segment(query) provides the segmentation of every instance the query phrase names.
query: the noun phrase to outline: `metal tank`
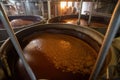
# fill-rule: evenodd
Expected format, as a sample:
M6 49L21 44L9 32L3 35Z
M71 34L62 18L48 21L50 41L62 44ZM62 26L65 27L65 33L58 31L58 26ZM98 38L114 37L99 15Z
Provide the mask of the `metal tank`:
M14 31L17 31L24 28L29 27L29 25L36 24L44 24L46 22L44 18L41 16L8 16L9 19L13 27ZM0 46L8 37L8 35L6 31L2 22L0 22L0 37L1 35L0 42Z
M98 53L102 43L103 39L103 35L96 31L87 27L77 26L78 25L64 24L46 24L44 25L34 25L28 28L22 30L16 33L16 35L19 41L22 48L23 50L25 47L30 41L28 37L30 36L32 37L31 38L31 39L35 37L30 35L32 35L34 34L41 35L47 32L49 34L59 34L68 35L74 37L83 41L86 43ZM61 80L68 79L73 80L75 79L80 80L78 79L84 80L88 80L90 74L86 74L82 73L82 74L78 72L77 74L74 74L70 72L65 72L60 69L57 69L52 66L53 67L48 67L49 64L47 63L48 62L44 63L45 59L41 53L37 54L34 54L34 56L32 56L29 54L28 53L29 58L26 57L26 59L33 70L33 71L35 74L37 79L49 79L56 80L63 79ZM7 76L10 80L10 78L16 80L21 79L19 80L29 79L29 77L24 69L23 65L16 62L20 59L19 58L10 40L8 38L2 46L0 51L1 55L0 57L3 64L3 69L4 67L6 74L7 72ZM111 48L107 56L100 74L99 75L99 79L103 79L106 78L106 70L109 65L113 63L110 62L114 62L116 61L112 61L113 56L115 56L115 55L112 48ZM53 68L55 69L55 73L50 73L53 69ZM47 45L49 46L56 45L54 44L50 44L52 45ZM33 65L37 65L36 67ZM47 47L46 51L48 49ZM79 44L78 42L77 44ZM84 58L86 58L85 56ZM37 47L36 48L37 50ZM35 56L36 55L38 56Z
M109 25L110 17L100 16L94 16L96 15L92 16L90 24L88 24L89 16L87 15L81 15L80 24L82 26L84 26L92 28L102 33L103 34L105 34L107 29L108 23ZM79 25L77 24L78 22L78 15L65 15L63 16L59 16L52 18L48 20L48 23L64 23L62 24L66 23L64 24L70 24Z
M61 22L63 23L72 24L85 26L90 27L102 33L103 34L105 34L112 14L114 9L117 2L117 0L113 1L112 0L108 1L99 0L98 2L98 0L94 1L86 0L81 0L79 1L58 1L51 3L51 17L48 21L48 23L61 23ZM110 6L112 7L109 7Z

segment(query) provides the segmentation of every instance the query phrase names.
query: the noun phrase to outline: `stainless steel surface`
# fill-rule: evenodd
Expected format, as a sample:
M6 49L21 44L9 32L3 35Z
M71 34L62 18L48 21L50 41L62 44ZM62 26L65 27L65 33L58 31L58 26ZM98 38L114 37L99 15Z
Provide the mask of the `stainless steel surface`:
M13 20L13 23L15 19L17 21L18 19L18 22L14 23L17 24L23 24L21 25L16 25L12 24L13 30L16 32L24 28L30 27L31 25L38 24L42 24L46 23L46 22L43 17L37 15L33 16L26 16L22 15L24 16L8 16L10 22L12 22ZM0 47L4 41L9 37L6 31L6 30L2 24L1 19L0 22ZM23 23L24 23L27 19L29 21L34 22L26 25L25 26ZM24 20L26 20L22 22L19 22L23 20Z
M91 21L93 10L94 4L94 0L93 1L89 15L88 24L89 26Z
M98 75L100 71L106 57L108 51L112 42L113 38L114 38L117 31L120 25L120 0L119 0L114 11L109 25L108 24L108 28L104 38L103 43L99 52L99 54L95 65L91 75L90 76L89 80L97 80Z
M2 3L0 5L1 12L0 10L0 16L1 20L3 23L6 29L8 34L9 34L11 40L18 54L24 65L26 70L27 70L28 73L30 78L32 79L30 80L36 80L36 78L34 74L29 66L25 60L25 59L22 53L23 53L23 52L17 39L12 28L10 23L9 22L8 18L4 10Z
M45 25L35 25L28 28L26 28L19 33L19 34L17 33L16 35L21 44L21 47L23 47L27 44L26 41L23 41L32 34L34 34L34 32L37 32L37 34L41 34L41 32L50 31L52 33L57 33L69 35L78 37L79 38L90 44L93 49L97 50L98 53L101 44L102 44L103 37L104 36L94 30L87 27L77 26L79 25L63 24L47 24ZM10 67L12 72L14 73L15 67L11 65L17 64L16 63L16 62L18 59L18 56L13 56L16 54L16 53L11 42L10 43L10 39L8 43L5 42L3 47L3 44L1 50L2 55L6 54L11 56L7 56L8 58L7 60L10 65L8 66ZM53 77L53 78L56 77L57 78L53 80L58 80L59 78L56 76L55 75L57 74L51 74L51 69L47 68L43 69L42 67L42 71L40 70L40 72L37 73L43 74L42 73L46 72L46 74L48 74L48 73L54 76ZM71 79L69 80L74 80L77 78L77 80L82 80L88 80L89 76L88 75L87 79L86 78L86 76L83 78L83 75L79 75L78 74L79 78L81 77L82 79L78 79L78 77L74 77L76 78L74 79L69 78ZM40 77L38 76L39 77L35 76L39 79L43 79L41 78L48 79L50 78L46 77L41 77L42 75ZM108 60L106 61L110 61L112 55L110 54L111 55L107 58ZM102 70L106 70L107 64L110 64L108 63L104 65L104 69ZM64 77L64 78L68 78L66 77L65 76L66 75L61 74L59 75L62 77L61 75L63 75ZM23 74L24 76L23 71L20 70L20 74ZM36 59L37 58L31 59L35 61L34 63L35 65ZM39 67L36 69L36 67L35 66L36 71L38 71L38 69L40 69L40 67ZM14 76L17 77L14 79L19 80L19 77ZM44 66L40 63L39 62L39 66ZM15 73L16 76L18 74L16 70ZM68 80L70 79L61 79L62 80ZM22 78L24 79L20 79L20 80L24 80L25 77ZM38 62L42 60L37 60ZM30 65L32 69L33 69L31 65ZM17 57L17 59L15 59L16 57ZM13 59L12 60L12 61L9 60ZM33 70L34 71L35 73L35 70ZM49 75L45 75L48 76L49 76ZM35 75L37 75L36 73ZM71 77L73 76L69 76ZM52 80L54 79L50 79ZM78 33L79 32L81 33ZM90 37L92 38L89 38ZM97 42L99 43L96 43Z
M80 1L79 9L79 13L78 20L77 24L80 25L80 21L81 17L82 6L83 0Z
M51 7L50 2L52 1L48 0L48 19L51 19Z

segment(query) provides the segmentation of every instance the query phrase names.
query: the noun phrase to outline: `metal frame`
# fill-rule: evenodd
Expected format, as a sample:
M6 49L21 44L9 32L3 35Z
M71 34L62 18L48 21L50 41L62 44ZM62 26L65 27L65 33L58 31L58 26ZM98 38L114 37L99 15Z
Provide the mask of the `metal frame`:
M114 11L112 15L112 17L108 26L108 28L104 38L103 43L100 49L98 57L92 72L90 76L89 80L97 80L97 78L101 69L104 62L109 49L111 45L112 41L115 36L115 34L116 34L118 29L120 25L120 0L118 0L118 2Z
M9 22L9 20L6 14L3 6L1 2L0 7L0 18L4 25L5 29L6 29L9 36L18 54L27 72L31 80L37 80L32 70L26 61L24 56L23 53L22 49L18 41L16 36L15 35L11 25Z
M99 54L95 65L91 75L90 76L89 80L97 80L97 78L102 66L105 59L108 51L112 42L113 39L116 33L118 28L119 28L120 24L120 0L119 0L117 4L113 14L109 25L103 41L103 43L99 52ZM26 62L23 55L20 53L24 53L23 52L19 44L19 42L18 42L16 37L15 36L10 24L6 15L4 12L4 10L0 4L1 11L0 13L0 17L5 26L5 27L8 32L9 36L10 36L13 43L18 53L18 54L23 62L24 65L31 79L32 80L36 80L36 78L34 74L29 66Z

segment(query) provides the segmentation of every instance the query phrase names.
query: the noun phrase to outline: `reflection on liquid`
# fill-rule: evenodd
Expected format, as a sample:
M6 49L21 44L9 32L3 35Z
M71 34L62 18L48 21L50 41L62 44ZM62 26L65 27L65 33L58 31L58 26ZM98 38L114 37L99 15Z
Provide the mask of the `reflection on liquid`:
M64 19L56 23L61 23L72 24L76 24L77 26L78 19L76 18L72 18L68 19ZM94 27L107 27L107 24L103 24L96 21L97 22L93 21L95 22L91 22L89 26ZM88 26L88 21L84 19L81 19L80 21L80 25L83 26Z

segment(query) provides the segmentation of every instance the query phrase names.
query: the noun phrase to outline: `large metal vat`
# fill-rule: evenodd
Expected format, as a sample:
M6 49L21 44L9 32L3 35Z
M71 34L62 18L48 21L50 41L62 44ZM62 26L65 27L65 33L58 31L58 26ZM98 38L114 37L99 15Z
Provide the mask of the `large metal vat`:
M74 37L83 41L86 43L93 49L98 53L101 46L102 40L103 40L103 36L98 32L94 30L87 27L83 27L75 25L67 24L48 24L42 25L38 24L25 29L18 32L17 33L16 35L19 41L22 48L23 49L29 44L30 40L29 41L28 37L34 34L38 34L42 35L42 34L47 32L47 33L68 35ZM32 64L31 68L32 68L38 80L39 79L63 80L69 79L70 80L88 80L90 74L82 74L80 73L74 74L70 72L66 73L67 72L62 72L61 74L61 70L57 69L55 72L50 69L48 62L47 64L45 60L42 56L44 55L37 55L35 58L33 55L33 59L30 61L26 58L30 66ZM19 58L10 40L8 38L2 46L1 45L0 54L1 62L4 64L3 67L4 68L6 73L8 72L10 74L7 74L7 75L9 79L18 80L29 80L29 78L27 74L24 69L22 64L18 65L17 62L19 59ZM106 70L106 69L109 65L111 63L113 54L112 49L110 49L107 57L103 67L100 74L99 79L105 78L104 72L105 74ZM48 46L57 45L55 44L50 44L52 45L48 45ZM32 65L37 65L39 66L34 66ZM21 70L16 70L19 68ZM46 65L45 67L42 65ZM33 38L35 37L33 36L32 36ZM74 40L73 43L75 43ZM85 58L88 56L84 57ZM18 67L15 66L17 65ZM79 44L78 42L77 44ZM35 53L34 55L36 55ZM10 73L11 71L11 75ZM48 49L49 51L49 48ZM29 58L29 55L28 56ZM41 72L38 72L39 71Z
M103 15L105 14L101 15L97 15L97 12L96 15L92 15L91 21L89 25L88 22L89 16L87 15L81 15L80 24L82 26L86 26L94 29L102 33L103 34L105 34L106 30L110 20L110 17L106 16ZM65 16L60 16L52 18L48 20L48 23L62 23L69 24L73 24L77 25L78 19L78 15L63 15Z
M14 20L15 26L14 24L12 25L14 29L15 32L23 28L28 27L28 25L33 25L31 24L39 23L40 24L45 23L44 19L40 16L10 16L8 17L10 21L10 22ZM8 37L8 35L5 29L4 28L4 27L1 21L0 22L0 38L1 36L0 41L0 46ZM25 21L30 21L26 24L24 24ZM21 25L16 25L19 23ZM16 23L15 21L16 19ZM17 22L17 20L18 20L18 21Z

